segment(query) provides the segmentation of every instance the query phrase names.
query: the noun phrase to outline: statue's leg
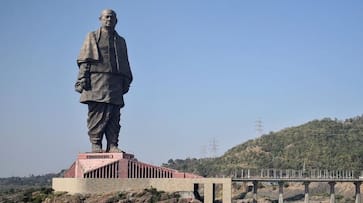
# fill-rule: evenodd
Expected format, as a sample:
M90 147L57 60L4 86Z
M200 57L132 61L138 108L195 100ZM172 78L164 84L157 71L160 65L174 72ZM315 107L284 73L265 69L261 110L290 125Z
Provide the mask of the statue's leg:
M118 148L118 141L120 129L121 128L120 123L120 118L121 114L120 112L121 106L119 105L114 105L110 104L110 116L109 120L105 129L105 133L107 141L107 148L106 150L107 152L116 153L122 152L122 150Z
M88 105L88 120L87 118L88 132L89 138L92 145L92 152L95 153L102 153L102 140L107 120L107 111L106 104L102 103L94 102L89 102Z

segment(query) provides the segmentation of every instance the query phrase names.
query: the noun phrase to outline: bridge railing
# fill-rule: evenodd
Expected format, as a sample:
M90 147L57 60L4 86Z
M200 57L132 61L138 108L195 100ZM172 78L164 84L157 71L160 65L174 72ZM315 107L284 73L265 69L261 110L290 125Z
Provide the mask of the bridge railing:
M329 170L325 169L323 170L319 169L305 170L283 169L242 169L235 172L232 176L232 178L236 178L249 179L253 178L272 179L299 179L303 178L318 179L356 179L363 176L362 172L358 172L353 170Z

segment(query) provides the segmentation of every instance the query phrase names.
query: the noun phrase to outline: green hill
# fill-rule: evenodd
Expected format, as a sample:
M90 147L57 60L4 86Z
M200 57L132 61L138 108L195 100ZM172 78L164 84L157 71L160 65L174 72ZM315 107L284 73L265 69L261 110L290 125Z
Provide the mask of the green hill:
M313 169L350 170L358 171L363 170L363 115L358 117L347 119L343 121L330 119L314 120L300 126L287 128L277 132L271 132L260 137L235 146L220 157L214 158L175 160L170 159L164 166L189 172L197 173L204 176L228 175L232 174L237 170L249 168L303 169L304 165L306 170Z

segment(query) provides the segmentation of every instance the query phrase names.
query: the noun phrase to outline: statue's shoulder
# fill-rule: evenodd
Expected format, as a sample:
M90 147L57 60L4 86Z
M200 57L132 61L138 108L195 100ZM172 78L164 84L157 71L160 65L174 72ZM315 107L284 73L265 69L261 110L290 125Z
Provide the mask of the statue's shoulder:
M119 40L126 41L124 37L118 34L119 33L115 31L115 35Z
M100 35L100 31L99 30L95 30L87 33L87 38L96 38L97 39Z

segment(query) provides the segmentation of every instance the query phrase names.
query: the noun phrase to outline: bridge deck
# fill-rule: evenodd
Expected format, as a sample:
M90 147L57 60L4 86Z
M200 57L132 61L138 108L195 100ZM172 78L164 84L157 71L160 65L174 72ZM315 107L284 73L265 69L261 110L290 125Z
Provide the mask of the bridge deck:
M251 182L255 181L262 182L353 182L351 183L358 182L363 182L363 179L352 179L334 178L232 178L232 182Z

